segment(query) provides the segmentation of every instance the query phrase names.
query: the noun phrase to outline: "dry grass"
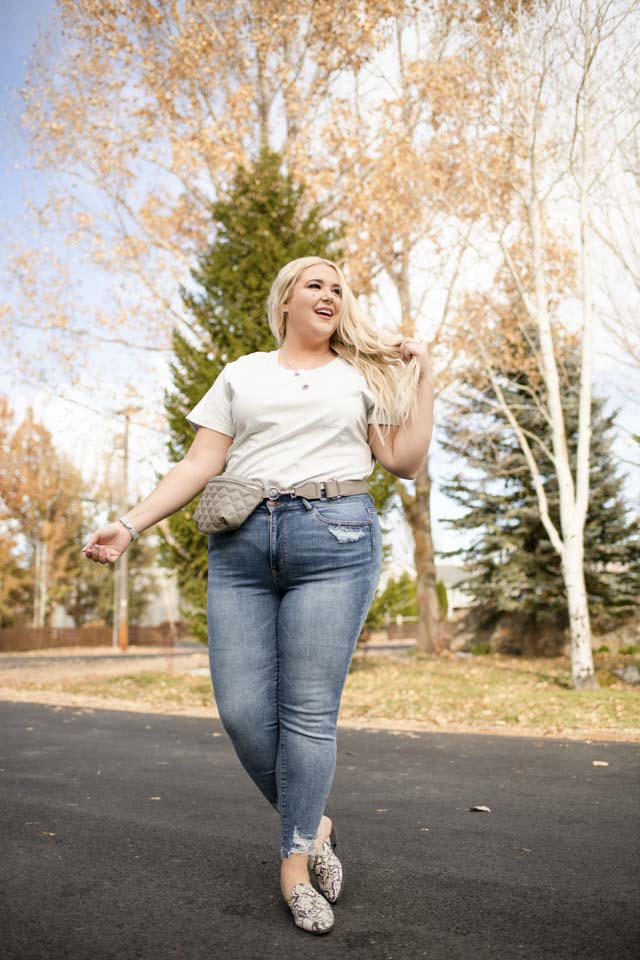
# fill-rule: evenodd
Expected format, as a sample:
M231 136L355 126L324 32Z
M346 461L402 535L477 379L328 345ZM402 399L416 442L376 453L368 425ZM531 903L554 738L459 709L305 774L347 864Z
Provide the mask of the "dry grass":
M391 657L366 657L355 661L342 699L341 716L344 720L378 718L397 721L429 729L586 738L640 740L640 689L623 682L611 670L638 660L632 656L594 654L596 674L601 685L599 690L574 690L571 684L570 664L567 658L527 659L491 654L462 659L452 656L432 659L410 651Z
M600 689L576 691L571 687L570 664L566 658L524 659L492 654L465 659L450 655L433 659L411 651L404 653L355 655L345 688L340 711L341 725L555 737L640 741L640 688L624 683L611 670L640 660L637 656L618 654L594 654ZM5 670L0 657L0 699L4 699L206 716L217 716L213 697L206 653L195 653L187 657L129 661L125 653L120 661L71 663L63 657L52 667L21 666L19 670Z

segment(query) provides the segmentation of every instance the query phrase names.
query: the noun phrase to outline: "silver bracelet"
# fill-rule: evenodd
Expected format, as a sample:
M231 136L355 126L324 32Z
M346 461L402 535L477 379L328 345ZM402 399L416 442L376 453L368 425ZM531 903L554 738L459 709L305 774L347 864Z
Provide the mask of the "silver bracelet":
M140 535L138 531L134 528L130 521L122 517L118 518L118 522L123 524L130 534L133 540L137 540Z

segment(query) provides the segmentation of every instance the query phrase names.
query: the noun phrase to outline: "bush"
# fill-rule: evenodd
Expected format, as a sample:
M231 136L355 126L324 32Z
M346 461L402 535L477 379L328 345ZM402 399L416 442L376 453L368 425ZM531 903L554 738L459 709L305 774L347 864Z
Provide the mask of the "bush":
M479 643L471 646L471 653L474 655L486 655L491 654L491 643Z

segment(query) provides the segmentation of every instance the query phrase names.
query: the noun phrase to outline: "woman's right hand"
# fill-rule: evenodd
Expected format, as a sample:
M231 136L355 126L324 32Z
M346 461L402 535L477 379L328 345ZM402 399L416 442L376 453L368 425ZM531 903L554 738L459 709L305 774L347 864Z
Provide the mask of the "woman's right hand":
M115 563L122 555L130 544L132 539L130 534L124 525L116 521L103 526L91 535L82 550L87 559L102 563Z

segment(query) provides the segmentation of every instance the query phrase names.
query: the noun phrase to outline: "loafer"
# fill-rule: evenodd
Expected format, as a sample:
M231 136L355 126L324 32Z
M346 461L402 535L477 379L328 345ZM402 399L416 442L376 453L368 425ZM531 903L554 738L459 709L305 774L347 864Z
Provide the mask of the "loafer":
M287 901L297 926L311 933L320 934L329 932L334 927L334 917L332 909L326 900L310 883L298 882L293 885L290 899Z
M314 852L309 855L309 865L315 876L319 887L324 897L331 903L335 903L343 889L343 868L341 862L334 852L337 842L335 826L332 826L330 838L322 841L322 848L320 852Z

